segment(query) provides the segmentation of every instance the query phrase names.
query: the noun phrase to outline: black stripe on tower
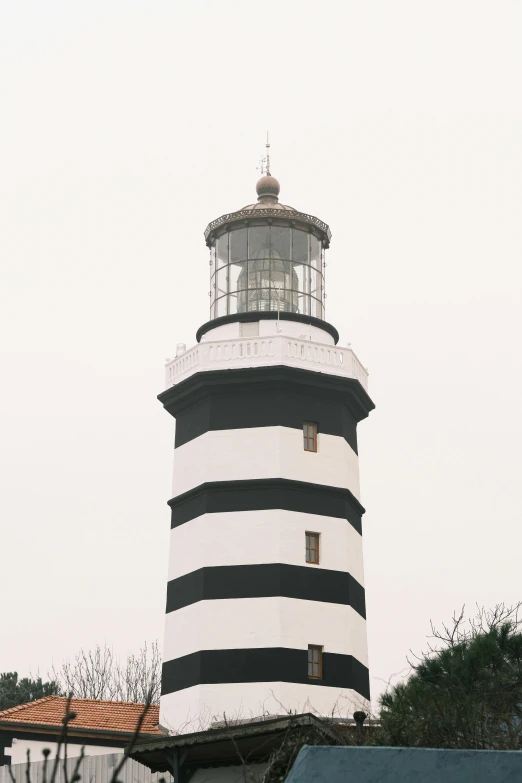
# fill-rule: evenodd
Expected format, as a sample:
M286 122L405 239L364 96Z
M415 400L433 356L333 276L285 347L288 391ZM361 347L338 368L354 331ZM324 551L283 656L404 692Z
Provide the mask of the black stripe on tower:
M203 600L234 599L272 597L283 597L338 604L350 606L365 619L365 589L349 573L320 568L285 564L271 563L262 564L204 567L168 582L166 612L169 613Z
M254 479L204 483L168 501L172 511L171 526L173 528L204 514L228 512L279 509L315 515L322 515L346 519L358 532L362 534L362 515L366 510L348 489L286 479Z
M326 652L323 655L323 679L312 679L307 676L307 650L276 647L278 648L259 648L216 650L204 650L165 662L162 669L162 695L176 692L180 690L202 684L221 684L259 682L285 682L324 686L345 689L352 689L365 698L370 699L369 676L368 669L353 656Z
M208 431L273 426L282 426L301 429L304 421L318 421L321 433L343 437L357 453L356 424L367 416L375 406L358 380L291 367L277 366L270 367L210 371L197 373L163 392L158 397L168 412L176 418L175 447L180 446Z

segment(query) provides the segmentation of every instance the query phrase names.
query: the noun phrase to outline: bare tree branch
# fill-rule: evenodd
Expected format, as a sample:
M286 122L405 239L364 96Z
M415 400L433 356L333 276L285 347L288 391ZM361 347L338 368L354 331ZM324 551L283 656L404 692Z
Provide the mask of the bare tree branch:
M98 644L91 650L86 651L82 648L71 661L66 661L57 669L52 667L52 676L59 684L62 691L78 698L83 698L124 701L142 703L159 703L161 679L161 654L157 642L153 642L150 647L145 643L137 654L132 653L122 662L115 656L111 648L106 643L103 647Z

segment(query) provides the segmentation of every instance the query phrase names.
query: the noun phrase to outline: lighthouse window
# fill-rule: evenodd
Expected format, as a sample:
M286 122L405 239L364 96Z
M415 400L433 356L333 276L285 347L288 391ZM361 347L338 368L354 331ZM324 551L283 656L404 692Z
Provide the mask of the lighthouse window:
M322 662L323 650L322 646L312 645L308 645L308 678L322 679Z
M319 564L319 539L320 535L318 533L306 532L306 562L313 564Z
M313 452L317 452L317 423L303 422L304 450Z

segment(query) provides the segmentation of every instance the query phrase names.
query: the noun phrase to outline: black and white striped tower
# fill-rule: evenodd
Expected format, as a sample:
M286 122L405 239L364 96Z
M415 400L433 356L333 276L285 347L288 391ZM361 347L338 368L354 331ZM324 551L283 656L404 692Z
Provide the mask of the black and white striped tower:
M208 225L204 236L210 251L211 293L210 320L197 331L197 345L187 351L180 345L175 359L167 363L167 388L158 398L176 421L173 496L171 500L171 530L160 722L169 729L191 731L226 717L232 721L291 711L349 715L368 704L369 686L361 519L364 511L360 502L356 427L374 407L367 393L367 373L350 348L337 347L338 331L324 320L324 255L332 233L323 221L278 202L279 182L267 173L257 184L258 202L217 219Z

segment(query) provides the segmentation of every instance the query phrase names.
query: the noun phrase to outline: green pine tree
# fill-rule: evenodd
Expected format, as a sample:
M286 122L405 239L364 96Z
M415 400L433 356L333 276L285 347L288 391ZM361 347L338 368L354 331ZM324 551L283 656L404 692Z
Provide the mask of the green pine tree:
M463 614L454 618L453 625L433 634L438 642L412 666L413 672L406 682L398 684L381 697L381 720L386 744L405 746L480 749L520 749L522 745L522 635L517 617L518 607L506 609L503 605L490 612L480 611L476 618L472 619L468 627L464 625Z
M7 672L5 673L0 673L0 711L31 701L50 695L58 695L60 691L58 684L52 681L44 683L40 677L34 679L25 677L19 680L17 672Z

